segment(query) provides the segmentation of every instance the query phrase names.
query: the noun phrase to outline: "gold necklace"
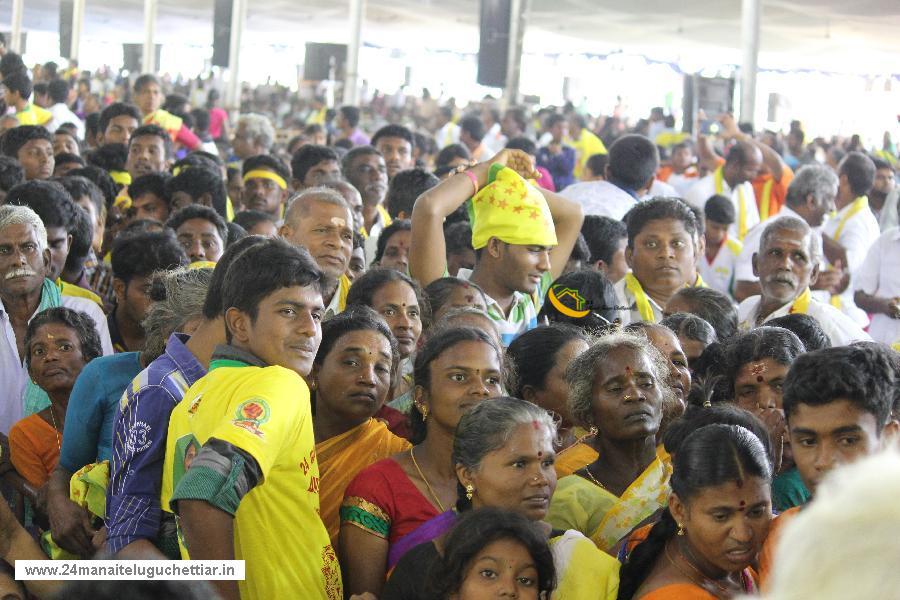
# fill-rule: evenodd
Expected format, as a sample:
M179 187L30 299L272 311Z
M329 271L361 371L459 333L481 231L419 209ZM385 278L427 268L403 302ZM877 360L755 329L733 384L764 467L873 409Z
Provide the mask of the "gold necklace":
M440 509L441 513L445 512L444 507L440 500L434 491L417 463L416 459L414 455L414 447L411 447L409 451L412 461L417 472L420 477L423 481L425 483L426 487Z
M684 554L679 547L679 553L684 558L687 563L702 579L699 581L693 576L682 569L671 556L670 551L669 544L666 544L665 551L666 557L670 564L685 577L703 589L702 584L704 580L709 582L716 586L721 593L725 595L726 598L730 598L733 594L729 589L718 581L707 576L700 571Z
M59 433L59 429L55 419L54 408L51 402L51 404L49 407L51 415L51 418L56 436L57 439L58 451L61 452L61 441Z
M584 468L585 472L591 481L595 484L602 489L606 490L607 488L600 482L594 477L590 470L590 464Z

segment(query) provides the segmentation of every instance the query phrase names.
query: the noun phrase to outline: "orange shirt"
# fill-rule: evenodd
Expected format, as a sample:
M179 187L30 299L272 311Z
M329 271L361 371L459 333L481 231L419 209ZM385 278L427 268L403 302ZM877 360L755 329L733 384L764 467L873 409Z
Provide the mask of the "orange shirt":
M792 507L775 518L770 525L767 537L761 550L759 556L759 574L760 584L764 591L767 589L768 580L771 574L774 563L775 553L784 525L798 515L802 507Z
M19 421L12 426L9 433L10 459L17 472L33 486L40 487L47 482L59 459L61 436L52 425L48 423L37 414L33 414Z
M778 213L785 202L788 187L793 179L794 173L787 165L783 165L782 177L780 181L774 181L772 174L760 175L752 181L752 184L760 213L760 221L764 221L765 219ZM768 197L768 205L765 204Z

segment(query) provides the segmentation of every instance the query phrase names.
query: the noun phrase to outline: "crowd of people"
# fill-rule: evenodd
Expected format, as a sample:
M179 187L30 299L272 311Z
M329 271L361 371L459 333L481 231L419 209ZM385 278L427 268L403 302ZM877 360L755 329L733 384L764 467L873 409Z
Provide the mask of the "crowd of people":
M855 139L808 140L799 121L787 133L759 131L721 114L717 136L683 134L661 109L630 127L620 116L594 117L567 107L500 107L490 99L465 109L430 98L329 108L320 97L282 108L248 95L245 111L229 116L210 85L200 101L149 73L97 92L75 69L30 68L10 51L0 59L6 114L0 121L0 487L0 597L121 597L125 588L92 582L14 581L11 566L19 559L244 559L247 576L242 581L157 582L159 597L375 599L701 599L761 595L772 598L894 597L900 520L892 507L900 471L890 443L900 432L900 239L894 145L868 151Z

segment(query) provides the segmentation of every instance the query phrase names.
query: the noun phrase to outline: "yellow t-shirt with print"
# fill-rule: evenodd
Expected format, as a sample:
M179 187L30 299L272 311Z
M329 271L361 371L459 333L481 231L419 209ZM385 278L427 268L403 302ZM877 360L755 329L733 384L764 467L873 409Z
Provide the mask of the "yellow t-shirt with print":
M255 458L262 473L262 481L241 500L234 519L234 539L235 559L245 560L246 580L238 582L242 600L303 597L313 599L342 600L340 569L326 530L319 516L319 472L316 458L309 390L299 374L279 366L261 367L247 366L239 361L214 361L209 372L189 389L170 417L160 503L164 510L170 510L169 501L181 478L204 443L212 436L240 448ZM189 557L179 530L183 559Z

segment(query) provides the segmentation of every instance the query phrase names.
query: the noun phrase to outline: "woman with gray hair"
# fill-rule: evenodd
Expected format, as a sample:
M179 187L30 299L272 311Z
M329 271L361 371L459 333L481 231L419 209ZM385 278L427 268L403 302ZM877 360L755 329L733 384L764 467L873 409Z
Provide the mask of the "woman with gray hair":
M597 460L573 474L562 478L548 516L553 527L578 530L589 537L602 551L609 551L622 538L666 503L669 491L670 457L656 441L663 415L668 405L675 402L674 393L667 383L668 369L666 358L644 337L626 333L614 333L601 338L571 363L566 373L569 395L570 414L578 425L598 430L592 445L599 455Z
M518 513L541 526L549 542L557 573L557 586L551 598L574 599L612 599L616 597L618 585L618 561L600 551L580 532L556 530L544 522L556 485L554 441L557 435L556 424L546 410L527 401L509 397L502 397L481 402L462 417L455 432L452 459L457 475L458 498L455 510L448 510L423 524L409 536L411 542L419 543L400 559L381 596L381 600L411 600L435 597L427 589L436 569L440 569L446 536L459 519L459 513L491 507Z

